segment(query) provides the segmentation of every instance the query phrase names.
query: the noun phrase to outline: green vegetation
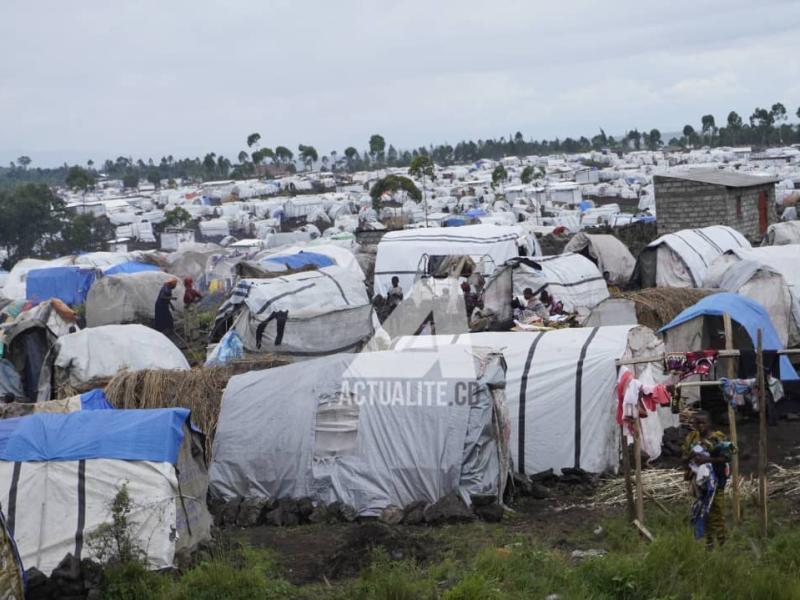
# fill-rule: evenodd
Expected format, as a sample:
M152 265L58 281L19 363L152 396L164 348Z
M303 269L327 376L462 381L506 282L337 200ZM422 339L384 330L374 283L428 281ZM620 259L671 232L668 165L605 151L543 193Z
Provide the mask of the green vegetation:
M506 181L508 177L508 173L503 165L497 165L494 169L492 173L492 188Z
M392 600L419 599L464 600L515 598L542 598L555 593L562 599L695 599L800 598L800 530L790 527L791 513L788 507L773 506L772 537L766 542L759 541L754 522L734 531L725 547L707 550L704 544L693 540L685 515L688 506L674 506L670 515L650 510L648 524L656 539L651 543L644 541L622 516L593 520L567 534L559 531L555 539L535 525L521 526L517 516L495 526L481 523L432 529L413 529L416 535L427 536L430 546L444 549L435 558L422 564L409 560L392 560L386 550L373 550L369 564L356 579L296 586L284 580L274 554L237 545L222 547L177 577L149 573L134 566L120 565L107 572L108 597L131 598L323 598L341 600L348 598ZM574 548L601 550L605 555L577 559L570 554Z
M417 188L413 181L407 177L396 175L388 175L376 182L370 191L370 195L373 202L373 207L380 208L380 199L384 193L389 192L403 191L407 192L410 198L418 202L422 199L421 191Z

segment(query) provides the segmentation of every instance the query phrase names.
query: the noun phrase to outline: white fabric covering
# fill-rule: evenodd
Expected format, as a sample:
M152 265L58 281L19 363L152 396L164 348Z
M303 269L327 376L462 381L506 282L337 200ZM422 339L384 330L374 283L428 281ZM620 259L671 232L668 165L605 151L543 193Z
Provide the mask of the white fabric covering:
M800 244L800 221L794 220L770 225L767 230L764 242L767 245L774 246L792 244Z
M800 245L793 244L733 250L718 258L712 264L705 280L705 287L716 288L740 294L760 303L766 309L784 346L794 346L800 344Z
M513 287L514 295L521 298L525 288L531 288L536 296L545 286L556 302L562 302L565 310L569 312L575 311L586 314L601 302L609 297L607 285L598 268L592 261L579 254L568 253L560 255L530 259L542 269L536 269L528 265L523 260L513 271Z
M168 463L98 459L85 461L86 499L83 558L92 558L91 533L100 525L111 521L110 504L123 482L127 483L133 509L130 516L133 537L145 551L151 568L163 568L171 566L175 550L174 531L177 527L177 505L178 487L174 466ZM78 461L21 462L17 497L18 507L15 520L14 535L25 570L34 567L49 575L67 553L75 553L78 522ZM14 462L0 461L0 481L11 482ZM4 507L8 506L10 487L4 484L0 490L0 501Z
M391 278L397 275L404 290L409 291L413 285L417 275L423 267L423 256L471 256L477 265L485 256L488 260L489 274L509 259L519 255L518 246L519 240L528 236L521 228L490 225L470 225L470 226L443 228L423 228L389 232L383 237L378 245L375 268L374 289L376 294L385 295L391 286Z
M625 245L618 239L611 235L597 235L580 232L573 236L564 249L564 253L574 252L578 253L586 249L589 255L597 264L600 273L608 272L610 276L610 282L616 285L626 285L630 279L635 265L635 259Z
M54 358L52 365L57 379L62 379L73 387L79 389L95 379L109 379L122 370L134 371L150 369L167 369L188 370L190 366L182 353L166 336L146 326L132 324L128 325L109 325L86 329L61 337L50 351ZM46 364L42 369L39 388L39 400L49 400L51 393L51 371Z
M659 237L648 245L647 249L657 249L656 280L656 287L700 287L711 263L714 259L731 249L750 248L750 244L738 231L726 226L713 226L700 229L684 230Z
M551 468L558 472L565 467L580 467L590 472L616 470L618 464L619 430L615 420L617 369L614 362L627 354L647 354L651 346L659 344L649 329L627 325L611 327L562 329L543 333L515 332L492 332L452 336L404 337L397 342L396 348L408 350L453 344L501 349L507 364L505 393L511 427L510 449L515 471L530 475ZM637 333L634 343L629 344L630 334ZM576 408L580 405L580 419L576 420Z

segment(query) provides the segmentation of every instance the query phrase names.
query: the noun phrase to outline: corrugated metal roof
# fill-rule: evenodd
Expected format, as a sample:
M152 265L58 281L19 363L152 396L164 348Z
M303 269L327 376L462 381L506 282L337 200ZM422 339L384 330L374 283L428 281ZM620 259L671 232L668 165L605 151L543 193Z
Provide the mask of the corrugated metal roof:
M681 179L716 185L720 185L728 187L749 187L779 182L779 178L771 176L759 176L735 172L716 169L690 169L690 170L679 172L673 172L667 175L658 175L654 178L666 178Z

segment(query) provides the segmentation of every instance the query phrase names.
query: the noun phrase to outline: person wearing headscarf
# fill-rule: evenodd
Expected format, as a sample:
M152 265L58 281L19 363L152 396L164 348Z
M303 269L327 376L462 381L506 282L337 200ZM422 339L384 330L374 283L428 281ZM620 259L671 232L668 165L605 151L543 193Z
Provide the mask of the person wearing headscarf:
M173 307L172 303L174 299L172 294L178 282L177 279L173 278L164 283L160 289L155 304L155 317L154 328L158 331L164 333L171 332L174 328Z
M185 290L183 300L185 308L199 301L203 297L201 293L196 290L193 286L193 279L190 277L185 277L183 281Z

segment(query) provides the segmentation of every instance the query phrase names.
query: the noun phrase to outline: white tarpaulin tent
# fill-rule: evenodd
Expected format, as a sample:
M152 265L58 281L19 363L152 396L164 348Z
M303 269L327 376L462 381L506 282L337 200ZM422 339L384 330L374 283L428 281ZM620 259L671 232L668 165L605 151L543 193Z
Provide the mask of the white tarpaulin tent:
M688 229L664 235L651 242L642 252L638 259L633 277L642 287L701 287L709 267L713 260L729 250L751 247L750 243L735 229L725 226L718 225L699 229Z
M563 253L573 252L582 254L594 262L602 274L608 271L611 284L626 285L630 280L636 261L624 243L614 236L605 234L599 235L580 232L573 236L564 248Z
M565 310L588 314L590 310L609 296L607 285L597 266L590 260L579 254L570 253L552 256L529 259L519 258L510 262L514 295L521 298L525 289L530 288L537 296L544 288L550 293L555 301L562 302Z
M40 401L50 400L55 388L67 385L79 391L92 387L93 381L110 379L122 370L134 371L152 369L165 369L188 370L190 366L182 353L167 337L151 328L141 325L131 324L127 325L109 325L85 329L59 338L49 352L40 374L38 397Z
M183 298L184 294L184 287L180 279L170 274L158 271L145 271L136 273L105 276L96 280L88 293L86 301L86 327L95 327L104 325L134 323L148 324L153 321L155 314L155 304L159 291L165 282L171 279L178 279L178 283L173 291L173 307L176 313L182 313L184 308Z
M6 511L8 528L16 541L24 568L37 568L48 576L68 552L79 559L96 557L95 533L100 526L111 521L111 504L124 483L127 487L132 509L128 519L133 540L146 554L148 567L158 569L173 566L176 552L191 549L210 536L211 519L205 503L208 480L202 452L202 440L189 427L189 411L185 409L158 409L154 410L85 410L64 414L37 414L2 421L0 432L0 502Z
M800 244L800 220L794 220L770 225L767 230L763 243L763 245L775 246L791 244Z
M353 277L352 271L334 265L316 270L265 279L242 279L229 298L219 309L214 328L214 339L220 338L229 329L234 329L243 340L245 349L250 352L277 352L302 356L322 355L356 349L372 335L372 306L367 296L363 280Z
M507 364L505 393L511 429L510 450L515 471L530 475L552 468L557 472L566 467L579 467L590 472L602 472L616 469L619 461L619 427L616 422L617 397L616 392L617 373L616 360L629 357L653 355L663 351L663 346L648 328L627 325L609 327L564 329L545 332L495 332L442 336L412 336L400 338L394 345L395 349L415 352L420 349L453 345L472 346L502 351ZM652 453L660 454L660 438L663 427L676 425L676 419L661 408L658 416L641 420L648 436L654 436ZM657 383L662 374L652 371L652 365L640 365L635 375L643 378L645 369L651 369L649 375Z
M800 344L800 264L800 245L795 244L731 250L718 258L712 263L704 283L705 287L734 292L758 302L766 309L784 346L795 346Z
M444 348L439 351L410 354L393 351L335 355L231 378L225 391L215 436L210 471L210 493L217 498L309 498L326 503L339 501L354 508L358 516L376 516L388 505L403 506L418 500L433 502L448 494L457 493L468 503L474 494L502 495L508 459L502 439L507 439L502 400L503 365L498 355L482 354L463 348Z
M422 228L388 232L378 244L375 268L374 289L376 294L386 295L391 285L392 276L397 276L404 290L410 290L418 276L426 274L427 258L443 256L470 256L476 264L483 263L485 276L490 274L509 259L520 255L520 246L524 247L526 255L531 256L536 253L535 239L531 242L527 233L520 226L468 225L470 226Z

